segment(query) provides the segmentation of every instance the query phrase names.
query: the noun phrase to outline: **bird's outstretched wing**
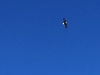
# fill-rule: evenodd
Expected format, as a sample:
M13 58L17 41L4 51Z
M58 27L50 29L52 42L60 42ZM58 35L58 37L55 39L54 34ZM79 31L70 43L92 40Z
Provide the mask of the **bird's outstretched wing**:
M63 24L67 29L67 23L65 18L63 18Z
M67 21L65 20L67 19L63 18L64 23Z

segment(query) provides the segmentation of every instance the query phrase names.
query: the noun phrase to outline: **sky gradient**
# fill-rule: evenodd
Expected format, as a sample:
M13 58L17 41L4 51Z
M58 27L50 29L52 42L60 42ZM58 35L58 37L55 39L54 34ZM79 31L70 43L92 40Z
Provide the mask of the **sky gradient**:
M1 0L0 3L0 75L100 75L100 0L54 0L8 0ZM65 17L68 23L68 27L67 29L62 25L63 19Z

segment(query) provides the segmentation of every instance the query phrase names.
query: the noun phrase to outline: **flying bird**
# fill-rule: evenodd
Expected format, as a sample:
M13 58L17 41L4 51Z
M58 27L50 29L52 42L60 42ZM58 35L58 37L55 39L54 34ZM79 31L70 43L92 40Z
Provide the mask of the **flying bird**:
M67 22L65 18L63 18L63 24L67 29Z

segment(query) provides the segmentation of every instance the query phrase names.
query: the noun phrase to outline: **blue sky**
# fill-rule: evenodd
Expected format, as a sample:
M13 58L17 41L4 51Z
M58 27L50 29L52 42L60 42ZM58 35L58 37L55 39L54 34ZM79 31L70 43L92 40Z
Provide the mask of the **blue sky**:
M55 0L57 1L51 0L1 0L0 3L0 75L100 75L100 0ZM68 28L66 29L62 24L63 20L61 19L66 18L68 24Z

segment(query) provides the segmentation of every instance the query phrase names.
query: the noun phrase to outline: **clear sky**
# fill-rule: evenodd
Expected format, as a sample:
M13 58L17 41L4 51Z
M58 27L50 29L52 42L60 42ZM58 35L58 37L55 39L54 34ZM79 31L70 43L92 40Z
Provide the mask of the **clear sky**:
M1 0L0 3L0 75L100 75L100 0ZM63 19L65 17L68 23L68 27L67 29L62 25Z

